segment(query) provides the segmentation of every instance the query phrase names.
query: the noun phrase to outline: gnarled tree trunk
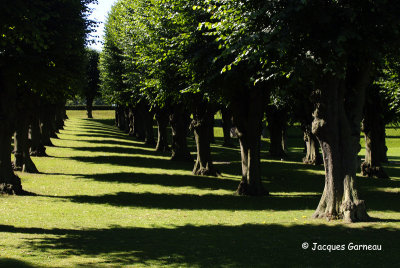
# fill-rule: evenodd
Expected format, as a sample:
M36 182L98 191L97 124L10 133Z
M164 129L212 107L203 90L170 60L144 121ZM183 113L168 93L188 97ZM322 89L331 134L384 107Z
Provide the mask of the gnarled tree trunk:
M211 137L210 128L212 128L213 119L214 115L214 107L205 101L198 99L196 103L193 114L193 119L191 123L191 128L194 132L196 142L197 154L197 158L193 170L193 174L196 175L217 176L219 173L215 168L212 161L211 154L211 146L210 148Z
M364 110L364 118L362 122L362 131L364 132L366 153L365 154L365 160L361 166L361 171L363 176L378 178L389 178L381 164L387 161L387 148L385 142L385 124L383 118L383 109L381 105L378 88L372 86L368 88L366 102Z
M176 104L172 106L172 112L170 115L170 123L172 131L172 146L171 144L172 153L171 160L186 161L190 162L194 160L193 159L187 146L187 141L186 139L188 132L190 121L189 115L182 104Z
M43 156L47 156L45 146L43 145L42 138L40 131L40 123L39 118L35 113L31 118L29 135L30 143L30 155L33 156L41 157Z
M315 93L316 101L316 108L313 115L312 131L318 139L322 150L325 169L325 186L321 199L313 217L332 219L343 218L346 222L361 221L369 220L365 206L364 201L359 199L355 184L357 165L357 155L360 149L359 141L360 133L360 125L364 101L365 90L369 82L369 65L365 64L359 69L352 68L347 71L346 81L340 78L332 75L326 74L318 81Z
M19 110L17 117L16 131L14 135L14 152L15 160L13 165L15 170L30 173L39 173L35 165L30 157L28 139L28 133L29 129L28 116L23 110Z
M304 132L304 140L306 147L306 155L303 159L303 163L313 165L319 165L323 163L322 157L319 148L320 148L318 140L312 132L311 129L311 125L307 125L302 127Z
M22 188L21 181L18 176L15 175L12 168L11 157L11 137L14 130L15 117L16 111L15 112L16 100L16 83L14 74L11 70L7 69L0 65L0 194L23 194L25 193Z
M236 192L240 195L267 195L268 193L262 185L261 174L260 152L261 144L262 121L264 113L264 109L266 102L266 89L259 85L258 86L243 92L243 94L232 100L232 105L233 121L237 129L237 134L239 138L241 151L242 173L242 178L240 183Z

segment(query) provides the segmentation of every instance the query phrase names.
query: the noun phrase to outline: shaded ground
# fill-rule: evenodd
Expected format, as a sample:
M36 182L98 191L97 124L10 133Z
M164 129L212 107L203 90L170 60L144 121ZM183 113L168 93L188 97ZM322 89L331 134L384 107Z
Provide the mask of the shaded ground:
M37 193L36 197L0 197L0 267L23 267L130 266L157 266L216 267L221 266L240 267L293 266L343 266L347 265L370 266L398 264L400 213L399 193L400 187L400 166L393 164L385 167L392 180L379 180L359 178L360 194L366 201L371 216L375 218L373 222L347 225L337 222L309 219L318 203L324 182L323 167L306 166L300 163L302 156L302 136L298 129L290 129L289 134L289 157L284 161L270 158L268 154L269 140L262 140L262 165L265 187L272 192L270 197L240 197L233 194L240 180L240 155L237 148L222 147L222 131L216 127L216 142L213 146L213 158L224 177L199 177L191 175L192 163L170 162L168 153L159 153L119 131L113 125L112 113L105 111L94 115L96 119L91 120L83 119L83 112L73 111L58 139L53 140L56 147L48 147L49 157L33 159L43 174L36 175L19 173L27 190ZM345 245L346 250L334 252L305 250L301 247L304 242L331 245ZM375 245L382 245L382 251L356 251L347 249L349 243ZM390 139L391 151L390 160L395 160L400 154L394 142ZM194 140L189 136L188 141L191 151L195 154Z

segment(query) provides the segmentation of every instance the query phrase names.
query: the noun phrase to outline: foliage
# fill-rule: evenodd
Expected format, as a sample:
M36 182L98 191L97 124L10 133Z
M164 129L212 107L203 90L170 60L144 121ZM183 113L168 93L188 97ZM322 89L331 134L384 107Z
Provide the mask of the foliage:
M382 107L385 109L384 114L384 119L386 124L391 123L399 124L398 123L400 120L400 63L397 58L392 56L393 57L388 57L386 61L378 72L377 78L375 79L374 86L378 87L382 103Z
M86 48L85 53L85 61L86 73L85 78L83 82L86 85L82 87L82 91L80 93L81 96L86 98L86 101L93 101L95 97L99 94L100 83L99 62L99 52L93 49Z
M84 53L84 47L85 39L92 25L86 18L89 11L87 5L95 0L80 0L32 1L16 0L3 4L0 13L0 67L12 69L17 74L18 86L28 88L40 95L51 100L62 99L71 94L71 91L78 88L80 84L80 76L83 72L82 57Z
M132 104L143 99L153 105L163 106L167 102L180 102L190 99L186 96L202 90L205 98L210 99L210 94L215 93L211 86L207 83L213 70L210 66L216 49L209 37L203 36L197 28L198 23L206 13L193 10L194 1L163 1L159 0L147 1L132 1L124 0L118 2L113 8L109 16L106 26L106 38L105 47L101 57L102 92L111 102L122 103L132 102Z

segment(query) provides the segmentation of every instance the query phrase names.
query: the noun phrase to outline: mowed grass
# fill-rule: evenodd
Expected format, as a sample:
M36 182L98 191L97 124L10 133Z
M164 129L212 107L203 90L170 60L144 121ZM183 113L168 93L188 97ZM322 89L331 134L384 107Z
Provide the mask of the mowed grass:
M196 177L191 174L192 163L171 162L168 154L158 153L113 127L113 111L95 111L93 120L85 119L85 111L69 111L65 128L53 142L55 147L47 147L48 157L33 159L42 174L28 174L18 173L22 180L24 189L38 196L0 196L0 267L66 267L87 266L100 267L141 266L202 267L335 266L353 265L362 266L393 266L399 264L400 212L399 192L400 186L400 130L388 129L389 164L385 167L392 180L382 180L359 178L360 194L366 202L370 216L374 218L374 222L347 224L337 221L313 220L311 216L318 203L324 184L323 167L306 166L301 163L303 146L301 131L292 127L288 133L289 155L285 161L270 158L267 152L269 139L262 140L262 167L265 186L272 194L268 197L243 197L234 195L241 173L239 148L226 148L222 146L222 132L219 126L215 128L216 142L213 146L213 158L223 177ZM382 245L382 251L317 251L301 249L303 242L333 245L354 244ZM195 153L194 140L189 136L188 141L194 157Z

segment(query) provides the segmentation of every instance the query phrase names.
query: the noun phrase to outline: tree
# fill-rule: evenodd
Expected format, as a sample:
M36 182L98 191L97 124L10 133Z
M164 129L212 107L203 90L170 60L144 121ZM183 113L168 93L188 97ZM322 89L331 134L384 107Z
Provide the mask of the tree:
M311 59L313 63L310 69L313 70L313 95L315 108L313 115L312 132L318 138L324 156L325 172L325 188L314 217L324 217L331 219L343 217L346 221L368 220L364 202L359 199L355 185L357 158L359 147L360 125L366 88L371 82L371 72L374 66L385 53L397 46L399 21L395 14L399 8L398 4L389 4L385 1L366 2L362 1L330 1L326 2L308 1L206 1L218 22L211 25L211 29L216 29L218 38L224 40L225 50L235 55L231 65L227 65L227 69L233 69L232 65L238 65L245 60L254 60L262 63L260 72L255 74L254 81L270 80L277 76L290 74L299 59Z
M87 48L85 52L86 58L86 84L83 88L82 94L86 100L86 104L87 114L88 118L93 118L92 114L93 104L94 99L99 91L100 83L100 79L99 75L100 75L98 67L99 61L99 52L93 49L89 49Z
M27 141L28 130L26 117L20 122L16 122L16 114L21 114L17 111L26 110L32 92L44 99L52 100L61 99L75 86L79 84L77 77L81 72L79 63L83 53L84 42L90 23L85 20L87 9L86 5L92 0L50 1L29 1L17 0L3 5L0 14L0 85L1 89L0 122L2 126L0 130L0 192L12 194L24 194L19 178L12 172L10 154L10 138L13 132L18 129L16 137L17 145L21 145L22 154L17 150L18 157L29 157L27 150ZM27 165L29 159L24 159L22 166Z

